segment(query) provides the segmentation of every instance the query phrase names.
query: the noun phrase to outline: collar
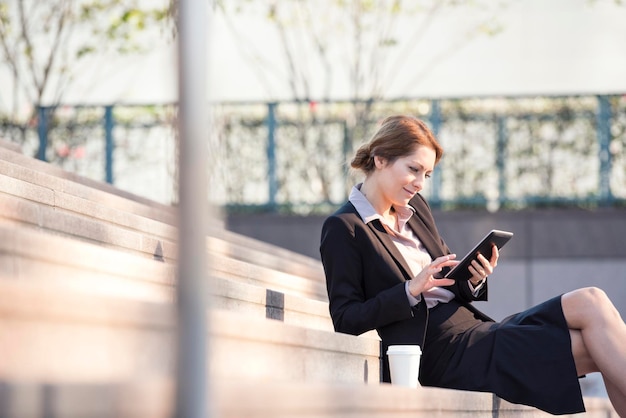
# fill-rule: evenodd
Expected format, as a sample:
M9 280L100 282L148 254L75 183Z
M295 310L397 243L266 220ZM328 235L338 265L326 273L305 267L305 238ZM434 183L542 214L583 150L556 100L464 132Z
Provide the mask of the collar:
M360 183L352 187L349 197L349 202L353 205L364 222L366 224L376 219L384 221L382 215L376 212L376 211L360 190L362 183ZM400 228L409 220L415 211L415 209L409 205L404 207L394 207L398 216L398 221Z

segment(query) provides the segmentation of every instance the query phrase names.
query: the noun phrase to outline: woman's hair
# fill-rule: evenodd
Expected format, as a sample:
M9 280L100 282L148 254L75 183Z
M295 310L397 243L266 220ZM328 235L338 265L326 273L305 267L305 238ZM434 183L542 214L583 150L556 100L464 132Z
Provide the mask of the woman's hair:
M436 155L435 164L439 162L443 153L443 149L424 122L414 117L401 115L388 117L383 121L368 143L361 146L356 152L351 162L351 167L362 171L367 175L375 169L374 156L378 156L386 159L388 163L392 163L399 158L409 155L415 151L418 146L426 146L434 150Z

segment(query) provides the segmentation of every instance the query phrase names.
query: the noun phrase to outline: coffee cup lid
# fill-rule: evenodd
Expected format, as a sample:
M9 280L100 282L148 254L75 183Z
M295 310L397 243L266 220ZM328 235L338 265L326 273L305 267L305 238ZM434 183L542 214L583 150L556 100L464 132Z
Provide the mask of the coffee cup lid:
M387 354L421 354L421 349L419 345L390 345L387 350Z

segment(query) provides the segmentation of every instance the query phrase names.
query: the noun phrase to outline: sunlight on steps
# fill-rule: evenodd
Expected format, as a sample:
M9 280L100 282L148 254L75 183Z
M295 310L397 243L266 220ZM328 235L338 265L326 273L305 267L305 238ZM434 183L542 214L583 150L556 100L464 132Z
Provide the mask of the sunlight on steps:
M60 170L47 164L0 147L0 417L172 417L174 374L175 303L177 234L175 209ZM217 417L360 417L540 417L548 416L532 408L509 404L489 394L452 391L431 388L407 389L380 383L380 341L374 331L358 337L334 333L328 310L323 272L320 262L223 229L219 223L210 225L206 248L210 260L207 287L212 307L207 311L209 344L208 352L212 410ZM589 417L616 417L606 399L590 398L586 400Z

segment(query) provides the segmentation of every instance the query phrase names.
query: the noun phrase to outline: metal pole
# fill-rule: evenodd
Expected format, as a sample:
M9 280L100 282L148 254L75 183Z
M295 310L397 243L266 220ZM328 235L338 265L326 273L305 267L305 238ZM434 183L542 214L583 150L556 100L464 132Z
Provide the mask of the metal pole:
M497 145L496 160L498 175L498 195L499 207L502 207L507 198L507 182L505 169L506 161L507 132L506 121L506 116L497 116Z
M350 130L349 129L348 123L345 119L342 123L343 123L343 156L342 161L348 161L349 156L352 151ZM348 200L351 187L349 183L349 165L345 165L343 170L344 178L344 200Z
M441 202L440 191L442 184L441 166L437 166L432 175L432 193L430 201L433 207L441 207ZM437 139L441 128L442 122L441 108L439 100L435 99L431 101L431 106L430 121L433 133Z
M39 147L37 157L39 160L46 161L46 154L48 138L48 109L43 106L38 106L38 125Z
M276 169L276 158L275 154L276 142L275 138L277 122L276 119L276 109L277 103L271 102L273 103L268 103L268 111L266 124L268 129L267 155L268 165L268 185L269 189L268 204L271 209L274 210L276 205L277 184Z
M612 198L611 187L610 187L611 157L610 149L611 137L611 116L612 112L610 100L607 96L598 96L598 112L596 117L597 125L597 136L599 144L599 159L600 163L599 184L599 199L601 205L610 205Z
M208 137L207 56L209 13L207 1L179 0L178 5L178 67L179 107L178 124L180 145L179 150L179 237L177 303L177 322L178 338L175 417L204 418L208 417L209 393L207 373L208 340L206 295L205 290L207 275L206 237L208 212Z
M109 105L105 107L104 119L105 139L105 178L107 183L113 184L113 163L114 141L112 132L114 124L113 115L113 106Z

